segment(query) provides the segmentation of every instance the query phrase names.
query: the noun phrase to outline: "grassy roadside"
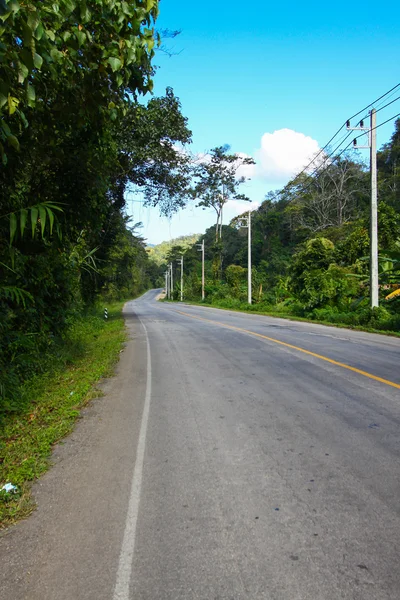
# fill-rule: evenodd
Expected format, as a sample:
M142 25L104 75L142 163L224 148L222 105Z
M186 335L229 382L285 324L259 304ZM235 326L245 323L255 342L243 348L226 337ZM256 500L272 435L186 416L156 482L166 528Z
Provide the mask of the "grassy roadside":
M243 308L233 308L224 306L220 306L216 303L211 304L186 300L183 303L191 305L212 308L216 308L222 310L247 314L254 314L262 316L266 316L294 321L304 322L323 325L330 327L360 331L400 338L400 332L396 331L375 329L375 328L357 325L351 325L338 322L331 322L324 320L310 319L285 313L269 311L269 312L255 310L255 305L252 305L252 308L247 310ZM161 300L167 302L173 302L178 305L179 301Z
M28 410L21 414L9 415L0 429L0 488L9 481L18 487L15 493L0 492L0 528L8 526L17 520L26 517L35 507L30 491L32 482L49 468L52 446L71 431L82 407L98 394L95 387L100 378L111 374L126 337L122 312L123 302L107 303L109 319L105 322L101 308L74 322L70 328L63 344L51 354L47 371L26 382L21 391L29 400Z

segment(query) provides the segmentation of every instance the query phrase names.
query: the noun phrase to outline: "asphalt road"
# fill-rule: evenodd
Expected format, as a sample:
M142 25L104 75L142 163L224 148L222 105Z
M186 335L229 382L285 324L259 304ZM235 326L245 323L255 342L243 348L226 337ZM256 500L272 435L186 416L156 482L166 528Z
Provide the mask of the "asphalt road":
M121 357L116 377L104 383L104 396L91 404L73 434L55 450L53 467L34 488L39 508L30 518L0 536L0 599L18 600L400 600L400 339L181 304L156 303L154 290L125 307L131 338Z

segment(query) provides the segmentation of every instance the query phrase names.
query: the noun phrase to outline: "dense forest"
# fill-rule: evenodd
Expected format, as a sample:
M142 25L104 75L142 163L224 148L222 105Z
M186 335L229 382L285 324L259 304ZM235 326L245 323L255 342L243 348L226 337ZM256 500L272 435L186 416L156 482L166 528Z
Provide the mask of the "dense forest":
M67 0L19 3L15 0L0 0L0 413L18 408L20 383L40 368L42 357L61 340L75 318L91 308L100 294L108 299L133 297L150 287L158 271L150 261L137 225L131 223L125 212L125 191L141 191L147 202L167 214L184 203L188 181L188 157L176 148L191 141L191 133L172 89L167 89L164 97L144 96L152 90L155 71L153 64L161 39L155 28L159 0L106 1Z
M400 170L400 119L391 138L378 153L379 233L379 256L380 308L369 309L369 257L370 181L369 170L361 160L357 152L335 156L322 168L311 174L303 173L290 182L282 189L268 194L258 209L252 212L252 306L247 305L247 230L239 216L228 225L210 227L198 241L205 241L206 302L223 307L240 308L292 315L337 323L395 330L400 330ZM201 297L201 271L200 254L196 245L186 251L177 245L170 250L167 259L173 263L176 271L174 296L177 300L180 295L177 259L183 253L185 266L184 299L198 301ZM222 188L225 175L221 172L214 182L215 186ZM225 201L219 194L219 201Z

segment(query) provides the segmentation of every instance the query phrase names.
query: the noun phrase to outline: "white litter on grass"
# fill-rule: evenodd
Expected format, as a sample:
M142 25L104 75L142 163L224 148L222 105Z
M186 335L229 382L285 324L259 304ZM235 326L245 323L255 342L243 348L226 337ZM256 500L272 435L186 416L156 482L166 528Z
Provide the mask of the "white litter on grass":
M17 486L16 486L11 483L6 483L0 490L0 491L4 491L3 490L8 493L12 492L14 493L18 490Z

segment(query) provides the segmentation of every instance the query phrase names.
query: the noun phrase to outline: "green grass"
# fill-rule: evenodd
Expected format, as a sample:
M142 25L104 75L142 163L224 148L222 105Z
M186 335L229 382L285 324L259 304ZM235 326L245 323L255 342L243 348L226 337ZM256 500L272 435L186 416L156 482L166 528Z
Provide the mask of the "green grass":
M71 432L82 407L99 394L96 390L96 384L100 378L111 375L126 337L122 312L123 301L117 303L107 303L109 318L106 322L103 316L103 309L99 308L91 314L74 321L71 325L62 344L52 351L51 355L45 358L47 368L46 372L36 376L24 384L20 392L28 397L27 409L21 414L8 415L3 422L0 431L0 488L9 481L18 487L15 494L0 491L0 527L7 526L31 513L35 506L30 491L32 482L49 468L49 461L53 445Z
M254 304L247 308L243 306L236 308L219 305L215 300L212 304L205 302L200 302L185 300L184 302L187 304L212 308L216 308L227 311L243 313L254 314L295 321L313 323L333 327L373 333L395 337L400 337L400 331L384 330L366 326L346 324L347 323L335 322L326 320L312 319L295 315L288 313L258 310ZM180 302L168 300L162 300L168 302L173 302L177 304Z

